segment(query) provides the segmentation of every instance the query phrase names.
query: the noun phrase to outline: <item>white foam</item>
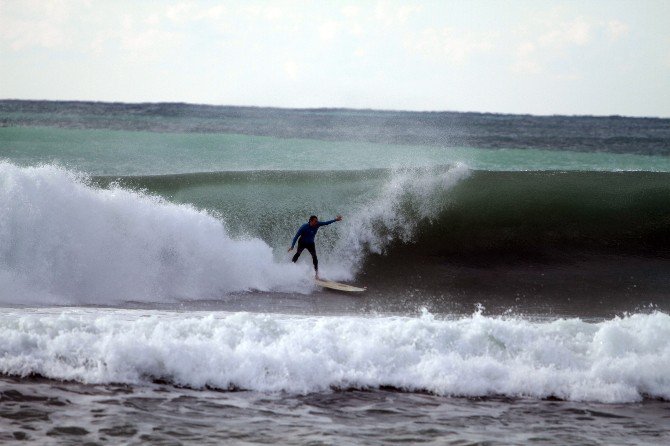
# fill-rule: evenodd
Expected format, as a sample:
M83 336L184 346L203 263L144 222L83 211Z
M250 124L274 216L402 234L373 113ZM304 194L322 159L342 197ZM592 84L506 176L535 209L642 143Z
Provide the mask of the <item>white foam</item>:
M108 190L90 186L84 177L54 166L22 168L8 163L0 163L0 297L0 303L92 303L103 304L127 300L148 301L217 297L230 292L252 290L309 291L309 267L273 262L272 250L265 242L257 238L231 239L221 219L188 206L168 203L159 198L115 187Z
M639 314L598 323L588 323L578 319L536 322L515 318L486 317L479 314L456 320L439 320L427 313L420 317L314 317L237 313L197 314L78 309L64 312L16 310L0 315L0 373L20 375L37 374L52 378L90 383L117 383L142 384L158 379L193 387L239 388L260 391L306 393L338 388L392 386L410 391L426 390L442 395L475 396L498 395L541 398L553 396L570 400L609 402L632 402L647 397L670 399L670 343L670 316L663 313Z

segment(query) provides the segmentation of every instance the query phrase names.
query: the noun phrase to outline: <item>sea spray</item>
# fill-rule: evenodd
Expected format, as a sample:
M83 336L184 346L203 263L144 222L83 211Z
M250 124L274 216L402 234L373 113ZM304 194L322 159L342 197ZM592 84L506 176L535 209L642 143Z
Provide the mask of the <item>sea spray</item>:
M7 163L0 163L0 274L3 284L0 288L0 301L8 303L84 303L104 305L128 300L157 302L176 299L215 298L226 293L250 290L307 292L310 288L307 268L273 261L272 248L259 238L234 239L228 233L224 223L207 212L185 205L172 204L157 197L117 187L102 189L90 186L84 176L53 166L23 168Z
M117 383L140 384L158 380L195 388L241 389L304 394L332 389L393 387L404 391L427 391L441 395L480 397L498 395L539 398L556 397L561 399L612 403L640 401L644 397L670 399L670 383L665 375L670 366L670 315L659 312L632 315L598 322L587 322L577 318L537 321L513 317L489 317L479 311L469 317L442 319L425 312L419 317L292 316L273 314L172 312L80 309L76 310L11 310L0 316L0 373L25 376L35 374L50 378L91 383Z
M331 277L339 279L352 279L359 270L362 262L368 253L383 254L391 242L400 241L406 243L412 241L420 224L431 220L442 212L448 204L444 197L452 187L470 175L470 170L466 165L458 164L454 166L441 166L436 168L408 169L398 169L393 171L378 195L374 199L359 206L351 213L351 217L343 224L328 260L334 258L339 259L335 265L331 261L326 262Z

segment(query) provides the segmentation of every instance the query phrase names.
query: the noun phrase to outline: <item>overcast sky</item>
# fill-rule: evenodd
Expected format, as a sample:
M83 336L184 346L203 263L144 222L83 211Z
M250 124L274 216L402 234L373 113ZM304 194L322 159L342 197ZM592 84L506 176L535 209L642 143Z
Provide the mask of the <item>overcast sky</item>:
M171 101L214 104L295 107L339 107L418 110L444 110L544 114L580 114L670 117L670 0L604 1L408 1L290 1L0 0L0 98L145 102Z

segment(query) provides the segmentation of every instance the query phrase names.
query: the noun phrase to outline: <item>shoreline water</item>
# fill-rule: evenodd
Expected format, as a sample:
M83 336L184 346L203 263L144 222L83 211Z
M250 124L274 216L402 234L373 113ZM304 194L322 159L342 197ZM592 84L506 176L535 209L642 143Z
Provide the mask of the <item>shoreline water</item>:
M196 391L157 384L146 387L98 386L49 381L37 378L19 379L4 376L0 380L0 394L3 404L0 414L0 424L4 426L0 439L7 444L22 444L28 441L63 443L92 442L98 444L138 443L147 444L218 444L230 442L250 444L280 443L285 444L322 444L347 443L378 445L401 441L431 444L479 443L512 445L553 444L664 445L670 438L666 425L670 402L648 400L634 404L602 404L516 398L455 398L413 393L400 393L386 389L371 391L350 390L303 395L290 395L244 392Z

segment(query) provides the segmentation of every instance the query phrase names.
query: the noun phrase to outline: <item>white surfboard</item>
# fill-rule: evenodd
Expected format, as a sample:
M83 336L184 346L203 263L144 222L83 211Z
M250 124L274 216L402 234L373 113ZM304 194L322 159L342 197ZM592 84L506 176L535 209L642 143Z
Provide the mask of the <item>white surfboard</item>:
M362 288L349 285L327 280L319 279L315 279L315 283L320 286L326 288L339 291L350 292L361 292L366 291L366 288Z

